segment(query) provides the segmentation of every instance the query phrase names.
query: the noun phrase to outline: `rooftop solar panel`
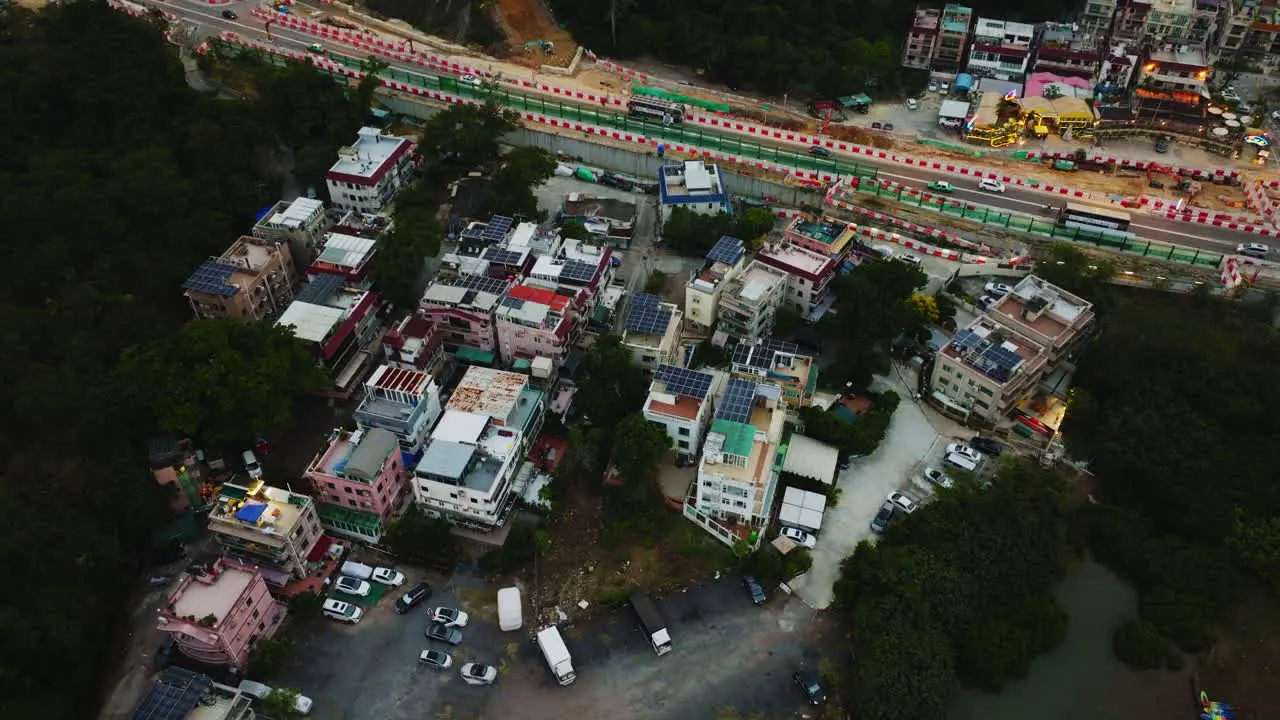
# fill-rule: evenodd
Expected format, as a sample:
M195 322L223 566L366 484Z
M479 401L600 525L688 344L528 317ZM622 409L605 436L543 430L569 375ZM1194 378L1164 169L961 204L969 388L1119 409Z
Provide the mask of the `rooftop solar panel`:
M148 693L133 711L132 720L182 720L188 716L200 702L200 698L211 688L212 680L207 676L177 667L170 667L158 678Z
M976 347L982 340L981 336L968 329L961 329L956 332L951 344L958 350L962 352Z
M674 394L701 400L706 398L713 378L709 375L670 364L665 364L658 367L654 374L655 377L665 383L667 391Z
M523 307L524 301L520 299L511 297L504 297L501 302L502 305L510 308L519 309Z
M793 343L786 342L773 339L766 339L758 343L740 343L733 348L732 363L763 369L767 369L773 366L776 353L799 354L799 346Z
M660 302L656 296L643 293L638 293L633 296L628 315L626 326L627 330L650 334L660 335L665 333L672 318L672 311L661 309Z
M504 216L492 216L481 233L481 239L487 242L497 242L502 240L510 229L513 223L512 218Z
M655 295L647 293L634 293L631 298L631 307L648 306L657 307L660 303L660 299Z
M491 278L481 275L468 275L455 282L456 286L468 289L475 290L495 295L501 295L505 293L508 284L507 281Z
M199 266L183 285L184 288L192 291L227 297L234 295L239 291L238 287L228 283L235 270L233 266L216 261L210 260Z
M745 252L743 240L728 236L722 236L716 244L708 253L706 257L711 260L731 265L736 264Z
M716 414L716 418L743 423L749 423L751 410L755 395L756 384L747 380L731 379L726 385L726 390Z
M296 297L297 301L320 305L326 304L343 285L343 279L337 275L321 274L312 278Z
M597 270L597 266L582 261L570 260L564 265L559 276L563 279L586 282L589 282L595 275Z
M519 264L523 254L498 247L491 247L486 250L483 255L484 259L500 264L507 265L515 265Z

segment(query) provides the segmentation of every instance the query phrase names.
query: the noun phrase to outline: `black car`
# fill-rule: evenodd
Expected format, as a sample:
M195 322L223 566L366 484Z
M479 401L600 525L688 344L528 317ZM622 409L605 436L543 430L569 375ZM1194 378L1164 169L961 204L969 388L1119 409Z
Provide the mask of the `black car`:
M814 706L818 706L824 704L827 698L819 677L814 672L806 670L801 670L793 673L793 679L797 686L801 688L810 704Z
M409 611L413 607L430 597L432 593L430 586L424 582L417 585L398 598L395 604L395 612L398 614L403 614Z
M446 627L443 623L433 622L428 625L424 634L427 639L439 641L455 646L459 645L463 639L462 631L452 628Z
M969 442L970 447L982 453L995 457L1001 456L1005 448L1002 444L994 440L987 438L974 436Z
M221 16L226 19L230 20L234 20L238 19L237 14L230 9L221 11Z
M829 157L831 154L830 150L823 147L814 145L809 147L808 152L809 154L820 157Z
M743 576L743 583L751 598L754 605L761 605L766 601L767 597L763 588L753 575L747 575Z
M879 534L885 531L889 523L893 518L896 511L893 502L885 502L879 510L871 522L870 529L875 533Z

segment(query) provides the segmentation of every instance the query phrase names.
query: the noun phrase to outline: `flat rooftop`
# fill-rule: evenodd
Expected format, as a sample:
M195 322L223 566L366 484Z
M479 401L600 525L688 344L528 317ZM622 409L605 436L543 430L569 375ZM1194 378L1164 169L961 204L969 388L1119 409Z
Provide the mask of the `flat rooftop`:
M339 150L339 159L330 167L329 174L376 181L385 174L393 162L406 153L411 144L408 139L383 134L378 128L362 127L357 132L356 142L351 146Z
M756 261L767 260L766 264L816 282L831 272L835 267L835 259L796 245L785 245L772 249L767 248L757 253Z
M461 487L480 492L492 492L504 467L511 463L521 436L519 431L501 427L490 426L479 439L479 444L443 439L433 436L415 470L418 476L435 476L449 480Z
M1169 64L1203 68L1208 66L1208 59L1203 49L1189 46L1176 46L1171 50L1160 49L1151 51L1148 56L1152 62L1163 64Z
M651 413L689 420L696 419L704 401L695 398L666 392L655 388L648 396L645 410Z
M356 269L363 265L372 255L377 243L375 239L366 238L337 233L326 233L324 246L315 262L322 264L326 264L345 269Z
M309 497L278 488L262 485L255 494L250 495L249 490L254 489L228 483L223 485L220 496L208 514L210 530L234 535L242 538L274 545L281 545L294 528L301 514L301 510L311 502Z
M191 576L189 581L181 585L171 600L174 609L173 614L178 617L194 616L198 620L212 614L220 622L226 617L242 593L248 588L254 577L252 573L235 567L219 564L220 571L214 576Z
M321 200L310 198L300 197L290 202L282 201L278 202L271 212L266 215L258 222L259 226L292 230L301 228L310 220L323 213L324 205Z
M422 298L422 304L433 305L474 311L485 315L493 313L507 287L507 282L492 279L489 284L470 284L463 282L465 279L453 282L438 280L432 283L426 290Z
M569 193L562 204L562 212L568 217L602 218L623 223L633 222L636 218L637 208L636 203L610 198L606 198L580 193Z
M728 199L722 183L718 166L700 161L687 161L680 165L668 165L660 168L658 177L661 202L668 204L680 204L702 202L720 202Z
M521 284L512 288L501 302L495 314L495 318L517 324L547 330L557 329L565 318L570 299L551 290Z
M297 301L293 301L280 317L276 325L293 327L294 337L311 342L322 342L343 319L346 313L343 309Z
M707 436L703 451L699 474L716 475L744 484L760 484L767 481L773 458L773 445L757 435L749 439L734 437L733 433L726 433L723 425L719 431L715 427L725 421L716 421ZM743 441L750 442L750 452L745 465L723 462L720 458L727 445L733 445ZM741 428L733 428L735 432L745 433L748 426Z
M978 371L998 384L1005 384L1024 373L1038 370L1048 361L1043 348L1028 339L1007 330L989 318L980 316L968 326L957 331L948 344L941 350L942 354Z
M1028 276L1018 283L1012 292L999 300L988 312L1000 322L1030 334L1033 339L1041 339L1054 348L1059 348L1077 334L1093 319L1092 304L1062 289L1035 276Z
M490 368L472 366L467 371L453 393L447 405L447 409L486 415L502 423L507 423L520 398L522 389L528 384L528 378L522 374Z
M763 264L753 262L743 274L733 280L727 288L726 299L731 301L736 300L740 303L754 306L770 295L777 287L785 282L785 276L781 271Z
M817 222L812 222L798 216L784 231L797 237L803 242L815 243L828 249L828 254L839 254L854 236L855 231L849 224L836 220L824 218Z

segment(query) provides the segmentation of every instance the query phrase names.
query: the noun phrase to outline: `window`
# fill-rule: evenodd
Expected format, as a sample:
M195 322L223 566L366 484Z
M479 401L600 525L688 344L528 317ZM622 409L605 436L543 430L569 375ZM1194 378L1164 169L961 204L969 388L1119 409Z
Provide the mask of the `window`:
M344 487L344 491L348 494L353 494L353 490L351 487L347 486L348 487Z
M689 449L689 445L688 441L682 440L678 440L678 446L680 449L687 450Z
M252 617L256 619L260 616L260 611L255 609L252 613Z
M336 489L336 484L331 482L327 482L326 484L329 489Z
M349 499L347 502L352 507L357 507L357 502L354 500Z
M690 435L689 429L684 427L680 427L677 431L678 435L686 437Z

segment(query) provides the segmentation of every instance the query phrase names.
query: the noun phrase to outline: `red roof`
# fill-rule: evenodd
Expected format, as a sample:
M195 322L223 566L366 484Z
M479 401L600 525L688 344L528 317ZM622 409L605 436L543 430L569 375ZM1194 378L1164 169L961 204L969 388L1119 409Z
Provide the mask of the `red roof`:
M379 166L370 176L356 175L332 171L326 172L326 179L338 182L349 182L364 187L376 186L397 163L412 148L412 144L409 140L400 138L400 144Z
M533 302L551 307L553 311L563 312L571 300L550 290L522 285L517 285L508 292L509 297L525 301Z

